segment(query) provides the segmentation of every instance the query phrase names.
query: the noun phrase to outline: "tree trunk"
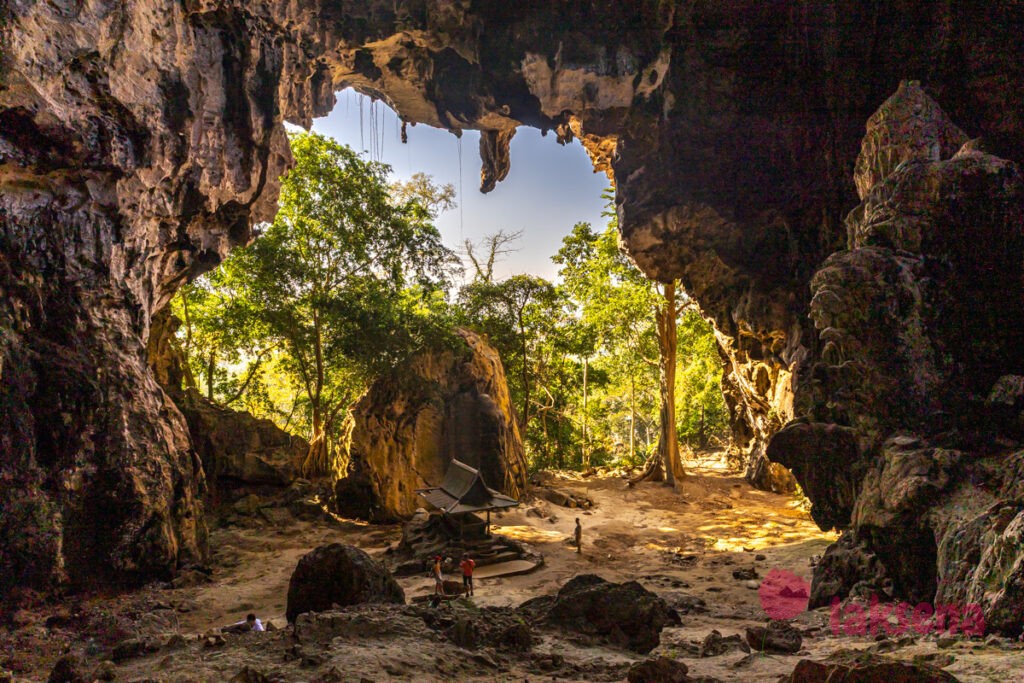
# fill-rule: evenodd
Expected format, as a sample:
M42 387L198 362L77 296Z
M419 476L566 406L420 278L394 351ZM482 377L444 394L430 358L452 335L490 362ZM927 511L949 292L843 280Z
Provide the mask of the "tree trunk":
M522 309L520 309L517 316L522 348L522 359L523 364L522 375L524 398L520 429L521 435L525 443L526 437L526 431L529 420L530 390L529 377L528 354L528 348Z
M216 352L211 350L208 360L207 369L207 398L212 401L214 400L214 375L216 367Z
M322 407L317 401L312 407L312 430L306 460L303 466L303 474L308 477L315 477L326 473L328 468L328 447Z
M312 432L308 454L302 469L305 476L311 478L327 474L330 470L328 435L328 426L324 418L324 401L325 371L320 318L316 311L313 315L314 331L314 353L315 373L312 393L309 397L312 411Z
M585 357L583 369L583 407L581 424L582 438L582 445L583 467L585 470L590 468L590 457L588 445L587 422L588 394L588 377L589 357Z
M701 413L698 434L698 440L699 448L702 450L706 449L708 445L708 439L706 431L705 412L705 406L701 405Z
M675 384L677 352L677 327L676 286L673 282L663 283L663 303L656 312L659 352L660 429L658 449L665 470L666 482L674 487L677 479L683 476L679 460L679 451L676 424L675 397Z
M629 454L631 463L635 455L636 451L635 446L636 424L635 389L635 376L631 374L630 381L630 413Z

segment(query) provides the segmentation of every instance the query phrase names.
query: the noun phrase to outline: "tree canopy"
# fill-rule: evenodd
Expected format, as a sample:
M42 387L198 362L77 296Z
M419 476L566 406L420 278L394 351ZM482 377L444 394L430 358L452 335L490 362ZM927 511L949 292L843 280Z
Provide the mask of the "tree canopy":
M280 207L273 223L249 246L233 252L215 273L185 291L182 312L192 299L205 307L205 315L190 314L185 335L195 335L209 345L235 345L234 354L223 357L231 362L243 353L251 363L261 363L257 348L278 349L277 366L297 386L307 415L311 447L305 470L310 473L324 473L332 468L331 437L339 416L369 379L448 333L446 291L458 259L443 244L433 221L434 213L418 193L435 189L428 181L407 192L394 192L388 181L388 166L366 160L328 137L306 132L290 138L296 166L282 180ZM215 379L213 368L198 366L198 373Z
M172 304L184 323L178 331L190 370L187 379L212 399L251 411L311 440L305 471L310 475L336 472L339 418L371 381L421 351L448 343L457 324L484 333L501 354L517 419L532 466L578 468L609 462L658 464L669 478L679 472L678 442L702 448L727 434L728 418L720 387L722 364L711 328L676 283L651 283L620 250L615 213L607 210L608 223L599 231L587 223L575 224L552 259L559 268L555 282L524 273L497 280L494 265L515 248L523 233L499 231L463 246L470 276L456 287L459 259L443 243L434 223L438 213L454 206L454 189L419 173L404 181L393 181L388 166L368 160L326 137L306 132L290 138L296 165L282 181L279 213L251 245L233 252L218 268L184 288Z

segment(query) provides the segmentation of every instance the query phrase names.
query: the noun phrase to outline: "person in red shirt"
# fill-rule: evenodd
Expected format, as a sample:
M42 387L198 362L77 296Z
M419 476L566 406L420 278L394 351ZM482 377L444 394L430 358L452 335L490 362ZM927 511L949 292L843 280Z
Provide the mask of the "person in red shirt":
M474 595L473 582L473 572L475 568L475 561L470 558L468 554L464 554L461 561L460 566L462 571L464 590L470 596Z

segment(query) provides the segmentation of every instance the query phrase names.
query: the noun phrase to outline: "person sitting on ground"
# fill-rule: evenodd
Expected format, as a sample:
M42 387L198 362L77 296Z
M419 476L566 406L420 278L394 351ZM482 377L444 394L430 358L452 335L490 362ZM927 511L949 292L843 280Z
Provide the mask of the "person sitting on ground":
M254 631L265 631L264 625L262 624L261 620L257 618L255 614L249 613L244 621L240 621L225 627L220 630L224 633L242 633Z
M464 554L460 566L462 571L464 592L470 596L474 596L473 578L473 574L475 567L475 561L470 558L469 554Z
M435 594L440 595L444 595L444 581L442 571L442 557L438 554L434 559L432 570L432 575L435 581Z

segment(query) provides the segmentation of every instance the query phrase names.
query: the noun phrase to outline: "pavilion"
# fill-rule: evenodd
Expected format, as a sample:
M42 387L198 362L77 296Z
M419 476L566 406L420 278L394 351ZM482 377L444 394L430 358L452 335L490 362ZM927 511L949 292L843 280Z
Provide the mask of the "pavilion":
M437 487L418 489L416 492L458 525L459 539L472 537L482 529L484 538L490 536L490 511L519 506L518 501L488 487L484 481L479 471L454 458L448 467L442 484ZM486 522L474 514L486 511Z

